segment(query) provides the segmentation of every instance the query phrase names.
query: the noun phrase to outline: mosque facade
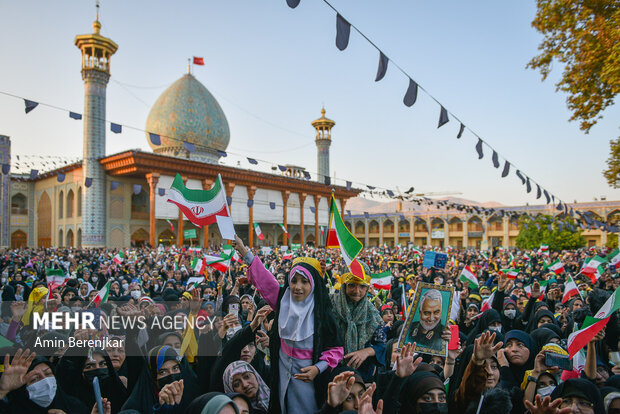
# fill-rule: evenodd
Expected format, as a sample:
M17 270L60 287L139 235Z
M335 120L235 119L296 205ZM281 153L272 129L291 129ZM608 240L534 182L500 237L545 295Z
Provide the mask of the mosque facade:
M111 155L105 154L106 122L106 86L110 76L111 58L119 46L101 34L101 24L97 19L93 24L93 33L76 36L75 43L82 55L82 76L85 92L83 122L83 160L61 168L41 173L36 178L3 174L0 184L3 213L0 225L0 243L6 247L113 247L117 248L150 244L207 246L222 243L216 224L203 228L196 227L186 219L175 205L167 202L168 191L177 173L181 175L189 189L210 189L218 175L222 177L236 232L253 246L300 244L322 245L324 227L328 225L329 204L332 193L342 209L348 199L357 195L359 190L329 185L329 146L334 122L322 116L314 122L317 138L319 180L313 182L303 167L288 166L273 174L219 164L230 141L230 129L224 112L212 94L190 72L184 75L165 90L153 105L146 121L147 140L153 152L130 150ZM8 137L0 137L0 157L10 159L10 141ZM265 239L259 241L253 228L257 222Z

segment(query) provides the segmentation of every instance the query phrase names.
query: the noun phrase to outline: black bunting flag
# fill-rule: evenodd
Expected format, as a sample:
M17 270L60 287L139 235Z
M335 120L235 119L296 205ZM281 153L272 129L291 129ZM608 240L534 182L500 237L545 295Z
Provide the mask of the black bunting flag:
M457 139L460 139L461 138L465 128L465 125L461 123L460 126L459 131L457 135Z
M498 153L494 150L493 149L492 160L493 164L495 168L499 168L500 164L498 158Z
M506 159L504 166L501 176L501 177L506 178L504 177L508 176L510 169L510 164Z
M380 51L380 55L377 73L375 81L380 81L385 75L387 71L388 63L388 57L386 56L381 52Z
M483 142L479 137L479 139L475 147L476 150L478 154L478 158L481 159L483 158L483 150L482 146Z
M518 171L517 169L516 174L519 178L521 180L522 184L525 184L526 180L525 179L519 169Z
M438 128L449 122L448 114L446 109L442 106L441 105L440 114L438 125Z
M291 8L295 8L299 5L300 1L301 0L287 0L287 5Z
M417 98L418 87L417 83L413 80L409 78L409 85L406 93L403 100L404 105L408 107L410 107L416 102Z
M536 199L540 199L540 198L542 195L541 189L539 185L537 183L537 192Z
M337 28L336 45L338 49L342 51L345 50L348 45L350 34L350 27L351 27L350 23L343 18L340 14L337 14Z
M527 177L526 180L526 189L527 193L530 193L532 188L531 189L531 185L529 177Z
M548 190L543 190L543 194L545 195L546 200L546 204L549 204L551 200L548 192L546 191Z

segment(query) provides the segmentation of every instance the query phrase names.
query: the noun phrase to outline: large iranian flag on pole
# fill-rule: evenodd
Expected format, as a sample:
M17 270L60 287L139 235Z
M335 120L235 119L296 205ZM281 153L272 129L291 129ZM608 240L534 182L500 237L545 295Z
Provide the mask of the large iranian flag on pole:
M568 349L569 357L572 358L575 354L586 346L590 340L592 340L601 329L605 327L609 320L612 314L620 308L620 286L605 303L595 315L594 317L586 317L581 329L571 334L568 339Z
M353 236L346 226L337 208L335 199L332 193L330 208L329 230L326 242L326 248L340 248L343 258L349 267L362 249L362 244L358 239Z
M225 189L219 173L211 190L204 190L188 189L185 185L181 176L178 172L169 191L169 197L167 201L177 205L190 222L198 226L205 226L216 222L216 216L230 216L227 203Z
M469 283L470 287L478 287L479 283L477 277L476 277L474 272L469 266L465 266L459 276L460 281Z
M590 279L593 284L600 278L602 274L605 270L604 264L606 263L606 259L598 256L595 256L586 262L580 272L580 274L584 274Z
M555 261L548 266L547 267L548 270L552 271L557 275L558 275L564 272L564 266L562 262L561 263L559 259L556 259Z
M382 273L376 274L371 274L371 282L373 287L377 289L386 290L391 290L391 285L392 277L391 272L387 271Z
M108 281L104 287L98 292L97 296L93 299L92 303L94 303L95 307L99 307L100 304L107 301L109 294L110 286L112 281Z
M576 284L570 275L569 275L566 282L565 287L564 293L562 299L562 303L564 304L574 296L579 294L579 292L578 288Z
M617 247L616 249L609 253L606 257L606 258L609 263L609 264L613 265L615 269L616 269L620 268L620 251Z
M265 238L264 234L262 232L258 223L254 223L254 229L259 239L260 240L264 240Z

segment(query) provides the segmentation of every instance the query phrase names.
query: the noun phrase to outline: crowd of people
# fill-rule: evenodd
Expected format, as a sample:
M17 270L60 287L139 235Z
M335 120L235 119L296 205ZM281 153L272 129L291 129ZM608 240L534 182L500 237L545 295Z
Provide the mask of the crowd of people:
M504 413L620 413L620 366L618 317L613 313L604 327L573 359L567 359L567 339L590 316L594 316L620 284L620 275L609 265L594 281L579 273L587 259L611 253L605 249L583 249L567 251L447 249L448 261L443 269L423 267L424 252L433 248L405 246L365 248L357 258L365 272L352 274L337 249L303 247L295 251L250 249L238 238L233 244L239 259L203 268L202 255L219 253L211 249L137 247L124 250L65 248L29 248L0 252L1 321L0 328L0 413L146 413L384 413L420 414L438 413L481 414ZM419 282L451 288L456 292L448 322L425 329L423 316L418 327L403 335L411 306L417 306L415 292ZM59 314L66 318L95 310L98 321L119 318L128 322L142 317L150 328L128 325L91 329L83 325L58 329L33 324L36 315ZM392 275L390 289L373 288L371 275L388 272ZM437 343L443 352L424 353L416 343L426 338ZM105 338L101 346L68 346L69 337L86 341ZM577 282L579 292L564 302L568 274ZM188 322L181 327L163 328L158 322L167 316ZM465 266L477 276L477 287L460 277ZM548 265L558 259L563 263L563 272L552 272ZM51 275L65 274L63 283L48 283ZM426 303L441 301L441 296L428 296ZM549 357L559 357L558 366Z

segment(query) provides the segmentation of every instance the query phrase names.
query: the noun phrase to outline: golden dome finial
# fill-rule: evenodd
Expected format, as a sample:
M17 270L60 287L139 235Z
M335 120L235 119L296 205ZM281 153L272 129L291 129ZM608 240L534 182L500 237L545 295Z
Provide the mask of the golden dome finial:
M101 24L99 21L99 9L100 7L99 0L97 0L96 3L96 19L93 23L93 29L95 34L100 34Z
M323 106L321 110L321 114L323 118L325 117L325 113L326 113L324 106Z

